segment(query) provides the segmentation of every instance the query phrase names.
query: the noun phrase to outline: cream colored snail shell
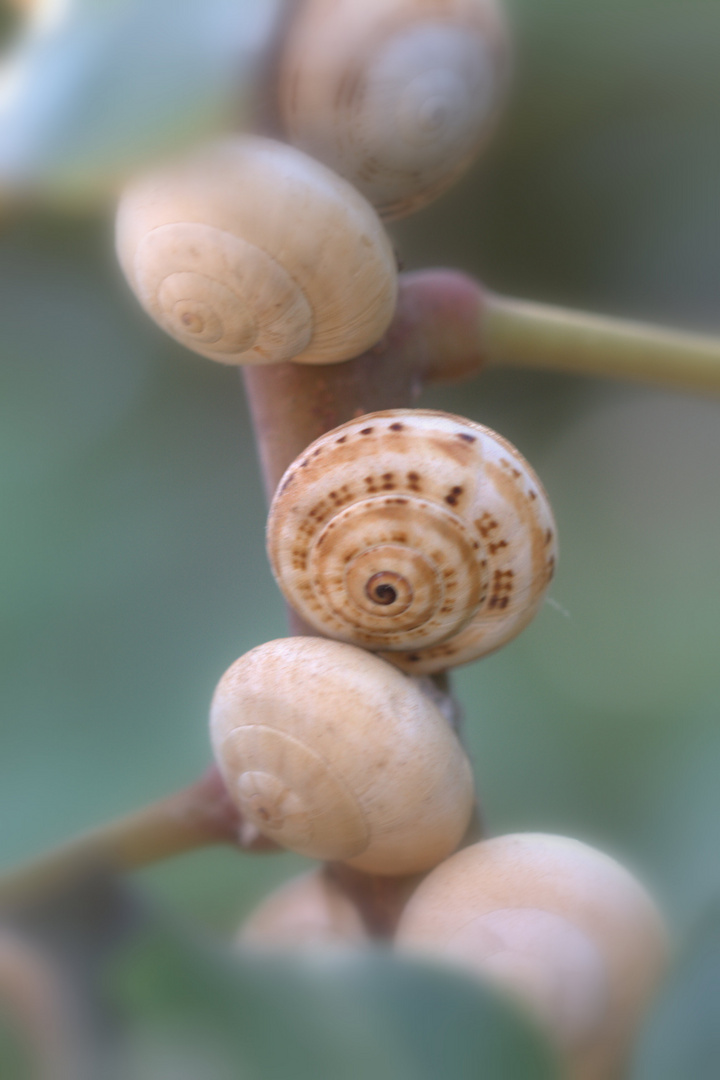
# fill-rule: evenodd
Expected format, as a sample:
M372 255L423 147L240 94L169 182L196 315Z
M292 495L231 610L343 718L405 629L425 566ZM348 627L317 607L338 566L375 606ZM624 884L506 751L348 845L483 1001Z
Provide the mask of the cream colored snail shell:
M170 164L135 182L125 193L119 206L116 232L117 252L122 269L143 307L171 336L201 355L226 364L260 364L291 360L313 364L338 362L362 353L383 335L393 317L397 288L396 264L392 248L372 207L350 184L310 157L289 146L259 137L237 136L207 145L179 163Z
M53 954L8 927L0 926L0 1021L2 1027L16 1037L28 1054L28 1073L22 1068L22 1076L31 1075L37 1080L77 1080L82 1076L89 1076L83 1045L87 1040L87 1034L82 1027L79 1007L72 992L68 992L67 974Z
M292 879L270 894L251 914L241 927L237 939L238 943L244 946L287 949L342 945L359 945L369 942L369 937L358 910L332 879L320 868Z
M386 218L400 217L417 210L445 190L472 161L492 129L507 80L508 44L505 24L496 0L303 0L290 25L280 75L280 107L288 139L353 182Z
M211 708L211 734L215 757L229 792L243 816L280 845L312 858L344 862L368 872L400 876L432 867L458 847L473 807L473 779L467 758L445 718L411 680L379 658L348 645L323 639L298 637L270 642L249 652L234 663L219 682Z
M489 429L460 417L428 410L394 410L367 415L331 431L312 444L288 469L271 504L266 541L273 572L289 604L311 625L324 634L377 652L410 673L433 673L477 658L509 642L528 624L539 609L552 576L556 558L556 528L546 494L537 476L513 446Z
M667 946L662 922L653 901L632 875L611 858L576 840L539 834L517 834L487 840L458 852L427 876L410 899L399 921L396 947L437 954L499 984L526 1003L547 1028L563 1052L573 1080L613 1080L664 968Z

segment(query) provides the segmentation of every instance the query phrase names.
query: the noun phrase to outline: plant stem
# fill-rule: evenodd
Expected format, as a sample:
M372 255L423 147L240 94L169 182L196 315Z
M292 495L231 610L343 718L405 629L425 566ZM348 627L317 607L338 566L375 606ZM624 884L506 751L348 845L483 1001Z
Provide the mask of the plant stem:
M480 336L486 362L498 365L515 365L592 376L635 380L678 387L693 391L720 391L720 339L675 332L644 324L590 315L485 293L480 323Z
M283 364L244 370L267 494L270 500L285 469L312 441L339 424L371 411L413 406L426 382L451 382L472 377L487 363L525 366L600 376L638 379L698 390L720 391L720 340L691 335L514 300L488 293L474 280L456 271L432 270L402 275L396 318L382 342L357 359L340 364L319 366ZM94 830L0 877L0 904L22 903L23 898L47 889L93 864L127 871L209 844L228 843L254 850L276 848L243 825L216 769L212 768L199 782L130 816ZM374 882L345 870L340 875L357 900L368 925L390 925L393 902L404 896L408 884L400 878ZM433 694L441 698L449 718L457 713L449 690L436 679ZM289 613L293 633L314 633L293 614ZM480 834L476 820L474 838Z
M475 284L453 272L428 272L409 276L402 289L397 316L384 342L365 356L347 363L320 367L287 364L246 371L268 496L272 495L280 475L305 446L327 430L363 412L412 404L421 387L423 371L437 351L434 335L444 342L447 363L453 364L452 340L457 339L459 357L471 356L473 369L476 365L477 290ZM21 904L27 898L49 891L74 875L98 865L120 871L132 870L207 845L229 843L248 850L277 850L277 846L242 822L215 767L195 784L125 818L97 828L17 868L0 875L0 906ZM295 618L294 632L312 632ZM445 695L448 717L455 714L451 698ZM432 327L426 326L430 314Z
M241 819L230 799L218 770L213 766L196 783L117 821L96 828L43 855L0 876L0 905L20 905L27 898L49 892L73 876L99 867L119 871L138 869L171 856L209 845L225 843L240 845Z
M482 363L477 337L479 291L474 282L452 271L428 271L402 276L396 318L382 342L359 358L339 364L317 366L288 363L244 368L243 375L252 414L268 501L272 497L285 470L310 443L338 425L369 412L412 406L439 360L443 378L457 378L476 371ZM372 937L390 937L408 897L423 875L396 877L371 875L340 864L330 864L326 871L353 902ZM458 711L445 676L417 680L452 723ZM287 615L293 634L316 634L290 609ZM479 814L475 814L471 827L472 839L480 835Z
M483 295L478 285L465 275L450 270L431 270L402 275L395 318L383 341L358 358L338 364L312 365L289 363L244 367L242 372L251 409L267 496L270 501L285 470L310 443L336 426L372 411L412 407L428 380L454 381L476 373L483 364L482 344L477 331Z

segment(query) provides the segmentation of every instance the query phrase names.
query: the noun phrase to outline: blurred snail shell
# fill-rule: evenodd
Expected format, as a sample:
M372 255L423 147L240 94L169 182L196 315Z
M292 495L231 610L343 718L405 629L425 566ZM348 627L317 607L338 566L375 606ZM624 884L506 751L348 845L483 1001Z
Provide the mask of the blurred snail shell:
M211 706L211 734L215 757L230 794L243 815L279 845L317 859L346 862L359 869L378 874L405 875L434 866L458 846L470 818L474 799L472 774L466 755L442 714L409 678L374 655L336 641L299 637L266 643L238 659L220 680Z
M67 972L55 954L32 940L5 926L0 926L0 1029L13 1035L27 1052L27 1058L21 1071L23 1076L31 1075L37 1080L73 1080L90 1075L84 1049L87 1044L87 1032L83 1029L78 1002L68 984ZM6 1041L0 1038L0 1045L5 1051ZM4 1064L8 1059L3 1051L1 1059Z
M349 184L316 161L292 147L258 137L240 136L218 141L134 183L122 197L117 218L117 253L124 273L145 310L172 336L199 354L226 364L253 364L286 361L320 364L350 359L375 343L387 329L394 311L397 287L396 263L392 249L373 207Z
M576 840L538 834L518 834L486 840L456 854L432 871L419 886L402 913L396 939L397 947L433 953L464 966L515 994L546 1026L570 1063L570 1076L579 1080L610 1080L618 1075L617 1069L663 971L667 947L664 929L655 905L642 886L613 859Z
M357 909L332 879L320 868L287 881L263 901L243 924L238 936L238 944L274 948L298 948L345 944L355 945L367 942L369 938Z
M406 671L419 674L435 672L473 660L500 647L517 635L536 614L553 574L556 557L556 529L547 497L537 476L515 448L491 430L463 418L428 410L392 410L363 416L322 436L285 472L271 507L267 532L268 553L276 579L288 602L307 622L323 634L376 651Z
M507 78L508 46L505 23L495 0L303 0L290 27L280 74L280 108L289 140L353 182L378 209L384 218L403 217L433 200L467 168L492 129Z

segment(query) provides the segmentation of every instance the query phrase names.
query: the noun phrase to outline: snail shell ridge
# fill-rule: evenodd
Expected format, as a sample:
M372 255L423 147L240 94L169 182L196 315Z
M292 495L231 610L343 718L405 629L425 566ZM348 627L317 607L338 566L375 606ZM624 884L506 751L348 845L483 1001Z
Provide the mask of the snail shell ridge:
M240 658L220 680L211 706L211 734L215 756L230 794L244 816L254 822L262 833L290 849L313 858L345 862L375 874L405 874L434 866L456 848L466 828L473 806L473 778L467 758L445 718L414 683L378 657L340 642L301 637L266 643Z
M517 635L537 613L553 574L557 555L556 529L549 503L538 477L513 446L489 429L462 418L431 410L394 410L363 416L317 439L286 472L271 506L267 532L268 552L275 577L288 602L310 625L328 636L375 651L412 674L428 674L471 661L498 648Z
M240 136L213 143L173 166L168 165L130 186L119 203L115 244L122 269L144 308L170 335L199 354L226 364L269 363L291 360L320 364L349 359L375 343L385 332L394 312L397 287L396 265L391 245L373 209L350 184L298 150L260 137Z
M494 123L507 78L508 46L505 24L496 0L437 0L427 3L416 0L333 0L306 0L291 26L280 77L280 107L290 140L353 182L386 219L407 215L433 200L463 172L487 138Z

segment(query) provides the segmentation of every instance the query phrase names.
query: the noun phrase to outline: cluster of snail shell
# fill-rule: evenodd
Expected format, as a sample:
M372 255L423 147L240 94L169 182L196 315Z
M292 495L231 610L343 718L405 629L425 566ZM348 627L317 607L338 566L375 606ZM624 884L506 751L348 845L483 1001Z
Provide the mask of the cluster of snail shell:
M607 855L577 840L555 835L525 833L484 839L451 855L423 878L406 903L392 942L398 954L464 970L515 1002L547 1035L557 1051L563 1074L571 1080L615 1080L622 1072L638 1028L663 975L668 955L664 924L650 895L626 869ZM290 880L268 897L243 923L237 939L243 949L363 948L372 938L360 915L326 869L317 869Z
M418 679L482 657L514 639L540 611L557 559L556 525L542 483L518 451L498 434L469 420L436 411L407 409L368 414L327 433L306 449L282 477L270 509L266 544L274 576L290 605L318 635L267 642L237 660L219 681L210 710L214 757L244 820L287 850L377 876L426 875L409 900L396 933L396 948L429 953L466 966L518 997L546 1024L578 1080L610 1080L662 968L665 949L663 927L648 893L613 860L576 841L541 835L502 836L458 850L471 822L475 799L472 769L457 735ZM196 353L225 364L338 363L359 355L382 339L393 317L397 293L396 258L382 222L425 206L466 169L494 125L506 78L509 51L505 24L495 0L302 0L290 9L277 69L277 109L285 143L254 135L227 136L132 182L121 199L116 231L119 262L142 306L167 332ZM292 945L334 941L359 945L371 937L358 909L325 871L316 870L285 886L252 915L241 934L245 943Z
M468 827L474 801L472 771L454 730L414 675L430 675L483 656L513 639L537 613L552 578L556 555L555 525L547 497L535 472L504 438L474 422L441 412L408 409L372 413L332 430L309 446L281 480L270 510L267 535L269 562L289 604L323 637L301 637L264 644L238 660L220 681L211 709L214 754L243 818L280 845L313 858L342 862L374 874L397 876L430 870L456 849Z
M485 840L459 850L472 818L474 795L473 772L456 733L413 673L430 674L494 650L517 634L539 608L555 566L555 526L547 498L534 471L505 439L468 420L428 410L393 410L365 416L329 432L306 449L281 480L268 519L268 549L273 570L288 600L323 637L299 637L262 644L232 665L217 687L211 710L211 731L216 761L243 817L280 845L313 858L382 876L419 875L394 936L395 949L463 966L524 1006L555 1042L572 1080L611 1080L622 1061L664 967L666 944L662 921L648 892L614 860L578 841L547 835L517 835ZM325 867L288 882L250 915L239 936L245 947L364 946L373 936L360 911Z
M130 184L121 199L117 222L117 251L122 269L143 307L166 331L196 353L226 364L294 362L314 364L335 363L357 356L381 339L392 319L397 293L396 258L380 218L401 217L433 200L469 166L489 135L503 94L508 63L508 44L504 21L494 0L301 0L287 16L277 73L277 109L285 143L248 134L227 136L157 168Z

